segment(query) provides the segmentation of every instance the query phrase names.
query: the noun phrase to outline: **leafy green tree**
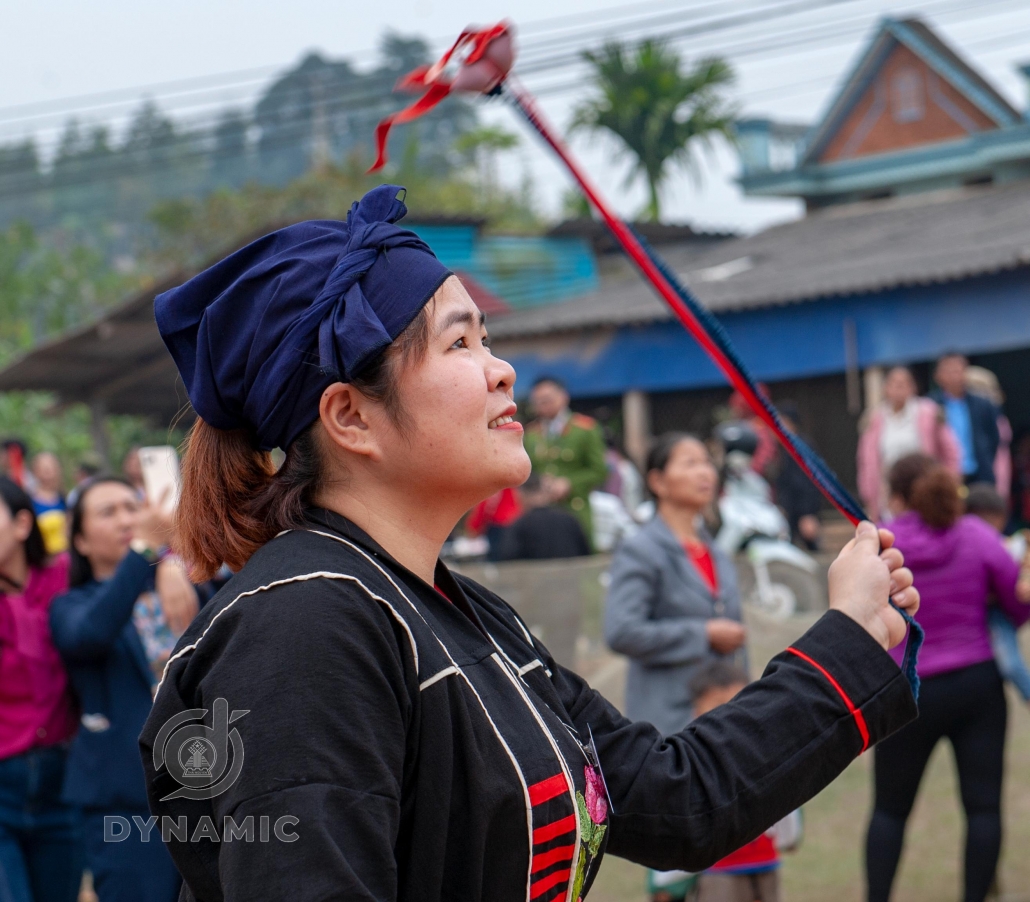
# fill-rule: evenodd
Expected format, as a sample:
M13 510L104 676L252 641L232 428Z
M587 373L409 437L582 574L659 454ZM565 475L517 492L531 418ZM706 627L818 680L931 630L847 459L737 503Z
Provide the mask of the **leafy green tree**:
M250 124L248 116L239 109L228 109L221 114L215 127L210 179L213 186L238 187L251 179L253 169L247 135Z
M709 144L715 134L731 139L736 109L726 99L725 90L734 80L733 68L723 59L715 57L701 59L684 72L682 57L661 40L648 39L631 48L619 42L610 42L599 52L587 51L582 56L591 68L595 95L579 105L574 112L571 129L610 133L620 140L623 153L633 160L629 183L642 175L648 185L649 199L645 212L653 220L659 219L661 190L676 163L696 172L693 150L696 143Z
M117 273L99 252L78 243L64 249L41 240L27 223L19 222L0 233L0 363L6 362L12 355L54 335L88 321L138 283L135 278Z
M520 142L518 136L496 126L481 126L459 135L454 144L456 151L463 156L478 169L484 190L491 194L497 190L498 182L498 159L501 153L517 148Z
M387 180L378 174L371 176L364 173L369 159L357 151L341 162L309 173L281 188L251 182L237 190L220 189L202 198L183 197L158 203L147 216L157 235L144 257L144 266L150 273L197 265L235 247L247 236L272 227L311 218L345 218L352 202L373 187ZM407 187L406 201L413 221L419 214L469 216L486 219L492 227L510 233L540 233L542 225L533 206L530 188L484 190L480 180L460 171L441 177L424 167L418 154L417 139L410 135L388 180Z
M53 241L43 241L26 222L19 222L0 233L0 366L44 340L90 320L141 283L137 276L118 274L96 250L77 243L64 247ZM93 449L89 413L83 404L57 408L51 395L37 392L0 393L0 437L18 437L26 441L31 453L50 449L61 457L67 473ZM115 417L108 426L113 454L123 454L132 443L162 443L168 440L166 429L154 429L138 417Z
M561 205L562 216L567 219L588 219L593 218L594 213L587 198L578 187L571 187L562 192Z
M432 59L431 47L424 39L387 32L381 41L378 64L369 70L311 53L267 87L252 109L225 111L203 128L172 119L150 99L138 106L125 132L114 139L105 128L70 119L65 126L50 167L41 167L34 143L0 144L0 230L23 218L43 233L58 228L74 239L105 247L109 256L131 256L130 242L141 235L148 240L146 217L156 203L182 198L199 198L219 188L237 189L251 181L281 189L315 169L348 168L357 158L366 168L373 158L372 138L378 120L410 103L411 95L392 92L400 76ZM454 140L477 125L475 106L457 95L446 100L419 121L399 126L395 139L397 152L388 177L417 168L442 179L457 175L465 164Z
M34 215L37 211L37 195L44 182L37 148L34 140L28 139L21 142L0 146L0 198L2 198L2 220L8 222Z

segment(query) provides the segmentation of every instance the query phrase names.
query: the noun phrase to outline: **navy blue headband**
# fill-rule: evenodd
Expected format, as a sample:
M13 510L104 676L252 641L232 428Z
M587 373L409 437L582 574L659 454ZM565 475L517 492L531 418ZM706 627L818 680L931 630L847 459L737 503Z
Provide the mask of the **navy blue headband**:
M285 448L317 418L321 392L334 381L348 381L370 364L410 323L451 273L416 234L394 224L406 214L401 188L383 184L352 205L346 221L307 221L264 236L154 300L158 329L179 370L192 405L203 420L219 429L248 428L261 449Z

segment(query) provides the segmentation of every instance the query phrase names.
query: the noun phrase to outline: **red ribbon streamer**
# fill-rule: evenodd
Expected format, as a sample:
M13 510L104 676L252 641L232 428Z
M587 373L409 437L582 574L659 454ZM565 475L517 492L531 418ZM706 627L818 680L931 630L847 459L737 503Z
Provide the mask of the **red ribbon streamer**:
M503 35L510 33L510 26L503 22L486 29L479 30L467 29L462 32L454 43L435 64L418 68L402 78L394 90L416 91L425 89L425 93L411 105L385 118L378 123L375 132L377 158L367 172L372 173L382 168L387 161L387 143L389 132L394 124L402 124L416 119L434 108L456 88L462 91L461 74L453 80L444 77L445 68L459 50L468 45L470 49L461 66L466 69L476 63L491 63L491 84L475 86L476 91L487 90L500 83L507 73L484 56L492 42Z

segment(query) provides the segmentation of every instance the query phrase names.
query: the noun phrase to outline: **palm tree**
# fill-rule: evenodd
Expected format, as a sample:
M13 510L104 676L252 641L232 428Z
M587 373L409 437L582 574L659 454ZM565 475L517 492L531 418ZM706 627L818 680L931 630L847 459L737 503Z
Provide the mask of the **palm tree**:
M693 145L698 142L708 145L716 133L732 140L735 111L722 92L735 78L730 64L718 57L701 59L684 73L680 55L660 40L648 39L631 49L618 42L608 43L600 52L586 51L583 56L593 69L592 80L597 94L577 107L572 120L572 130L608 131L621 139L624 153L632 157L634 163L628 182L643 174L649 188L648 216L657 221L660 211L660 192L673 163L693 168Z

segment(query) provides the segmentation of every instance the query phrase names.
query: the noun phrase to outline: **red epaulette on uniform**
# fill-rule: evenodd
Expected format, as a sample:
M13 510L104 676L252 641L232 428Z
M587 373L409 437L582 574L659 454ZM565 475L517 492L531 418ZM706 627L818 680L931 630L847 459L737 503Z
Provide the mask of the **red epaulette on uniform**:
M571 423L581 428L590 429L597 427L597 421L591 417L583 414L573 413L570 419Z

